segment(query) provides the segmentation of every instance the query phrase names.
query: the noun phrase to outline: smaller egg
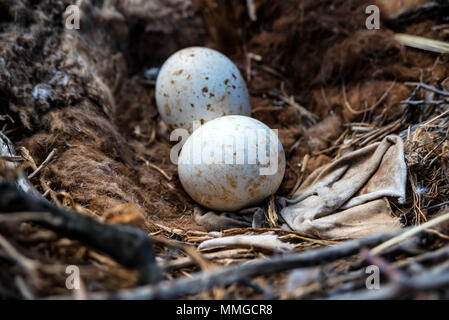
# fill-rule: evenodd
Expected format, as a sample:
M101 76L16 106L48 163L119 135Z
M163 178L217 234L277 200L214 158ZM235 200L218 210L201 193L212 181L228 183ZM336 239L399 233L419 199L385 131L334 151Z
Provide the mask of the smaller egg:
M178 160L178 172L180 180L185 190L196 202L210 209L222 211L234 211L257 204L276 192L282 181L285 170L285 156L283 148L275 132L261 122L249 117L236 115L222 117L210 121L194 131L184 144Z
M193 121L204 123L213 119L227 115L251 115L249 94L244 80L235 64L224 55L215 50L202 47L189 47L172 54L163 65L158 75L156 83L156 101L159 113L164 121L173 128L183 128L191 131Z

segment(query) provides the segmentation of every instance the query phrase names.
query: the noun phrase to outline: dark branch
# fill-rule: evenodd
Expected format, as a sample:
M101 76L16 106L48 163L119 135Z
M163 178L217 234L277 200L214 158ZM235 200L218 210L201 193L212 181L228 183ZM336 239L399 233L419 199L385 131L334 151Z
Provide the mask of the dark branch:
M89 295L89 299L173 299L191 294L195 294L207 289L219 286L224 287L256 276L267 275L302 267L307 267L316 266L331 262L357 254L361 248L372 247L384 242L398 233L390 234L380 234L367 238L358 240L348 241L340 245L293 254L289 254L275 257L269 260L265 259L259 259L250 263L227 267L212 271L197 273L188 278L186 277L176 280L162 282L154 286L144 286L115 293L94 293Z
M422 21L429 18L433 20L443 19L449 17L449 3L445 0L435 0L424 4L420 6L409 9L394 17L387 22L388 25L394 28L402 28L416 22Z
M155 283L160 277L160 271L156 263L152 240L146 233L136 228L125 225L108 225L76 212L57 207L43 198L36 197L23 192L16 183L3 180L0 184L0 215L4 213L27 212L27 221L32 222L54 231L65 237L77 240L110 256L125 267L139 269L142 283Z
M140 273L140 283L154 283L160 280L162 274L156 263L152 240L147 234L136 228L125 225L110 225L99 222L89 217L74 211L70 211L59 207L46 200L33 186L23 171L19 171L13 182L0 177L0 213L28 212L26 221L32 222L52 230L65 237L77 240L110 256L125 267L138 269ZM16 156L14 145L4 134L0 132L0 156L12 157ZM6 167L11 172L17 171L16 164L6 161Z

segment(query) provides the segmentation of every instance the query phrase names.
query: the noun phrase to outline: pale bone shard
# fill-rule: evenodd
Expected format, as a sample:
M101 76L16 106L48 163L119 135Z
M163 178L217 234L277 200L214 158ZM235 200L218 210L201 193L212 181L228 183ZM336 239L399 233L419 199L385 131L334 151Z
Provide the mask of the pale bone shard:
M328 165L314 171L295 194L295 199L286 201L287 206L281 210L281 215L292 230L326 239L341 239L365 237L374 233L390 231L400 228L400 224L397 219L391 216L391 209L384 197L398 197L400 202L405 202L405 189L407 173L407 169L404 158L402 138L391 134L379 142L347 154Z
M277 252L281 252L290 251L294 249L295 245L283 242L278 239L274 232L269 232L255 235L253 234L247 234L224 237L215 239L207 240L201 243L198 247L199 251L200 250L218 247L241 246L255 247L257 248L269 250Z

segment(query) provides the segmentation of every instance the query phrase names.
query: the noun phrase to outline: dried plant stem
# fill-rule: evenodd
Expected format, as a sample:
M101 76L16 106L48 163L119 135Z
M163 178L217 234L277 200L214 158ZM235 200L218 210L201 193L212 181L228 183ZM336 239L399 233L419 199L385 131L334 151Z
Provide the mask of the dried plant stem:
M8 216L14 218L14 214L18 212L24 212L22 218L26 218L26 221L35 223L57 232L62 235L82 242L110 256L125 267L139 269L142 282L149 283L159 281L160 271L156 264L151 238L143 231L127 225L107 225L77 212L64 209L54 205L41 196L34 196L23 192L15 183L7 181L0 181L0 217Z
M112 293L103 292L89 294L87 298L94 299L173 299L190 294L195 294L207 289L210 289L217 286L226 286L252 277L271 274L289 270L301 267L307 267L320 265L331 262L357 254L361 248L374 246L389 239L397 233L391 234L379 234L363 239L348 241L339 245L322 248L299 253L278 256L268 260L266 258L260 259L244 264L222 268L217 270L192 274L190 276L175 280L162 282L154 286L144 286Z
M427 229L435 226L445 221L449 220L449 212L445 214L429 221L419 226L417 226L387 241L376 247L371 250L371 254L379 254L384 250L390 247L400 243L405 240Z
M27 177L30 179L31 179L35 176L50 162L52 158L55 154L57 150L58 149L53 149L47 157L38 168Z
M437 53L449 53L449 43L441 41L429 39L428 38L411 35L403 34L395 34L394 36L395 40L402 44L402 45L420 49Z
M339 295L335 295L327 298L333 300L383 300L399 298L405 295L412 295L419 292L425 292L430 290L434 290L446 287L449 285L449 275L447 271L436 274L432 272L427 272L419 276L413 278L399 279L390 283L381 286L380 290L370 290L366 289L355 292L352 292Z

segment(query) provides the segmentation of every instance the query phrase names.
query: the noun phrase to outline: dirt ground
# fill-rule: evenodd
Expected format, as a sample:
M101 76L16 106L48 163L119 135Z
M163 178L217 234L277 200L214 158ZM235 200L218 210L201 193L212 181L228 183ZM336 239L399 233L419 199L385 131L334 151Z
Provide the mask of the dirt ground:
M66 0L0 0L0 130L10 138L25 161L22 169L29 175L52 154L52 158L30 179L34 186L52 202L110 224L126 223L142 229L155 239L158 262L171 263L168 279L180 278L197 271L249 261L273 253L251 248L241 248L229 255L216 258L196 257L196 263L183 265L180 259L192 256L188 249L211 236L192 219L195 203L183 190L177 174L177 167L170 162L169 130L159 117L154 97L154 78L148 77L148 70L160 67L170 54L184 47L198 45L214 48L224 53L237 64L246 80L251 98L253 117L278 130L287 158L286 174L277 195L288 197L311 172L347 152L362 147L367 133L386 129L369 141L380 141L387 134L405 133L405 157L408 168L407 200L403 205L389 198L394 214L406 226L420 224L442 214L449 197L448 125L413 131L414 126L430 120L447 110L447 98L409 84L421 83L449 92L449 55L404 46L394 39L395 34L402 33L443 41L449 41L448 6L431 13L403 14L427 1L378 1L382 14L380 30L366 30L368 0L320 0L252 1L257 16L252 21L245 1L179 0L125 1L105 0L77 1L82 13L79 31L64 28L64 11L73 2ZM65 287L65 265L79 265L86 292L107 291L135 287L138 281L136 271L125 268L107 256L79 242L30 223L4 223L0 221L0 234L24 256L47 267L32 276L18 264L0 254L0 298L42 297L71 294ZM277 273L254 280L261 287L273 286L274 298L312 298L332 289L332 285L314 290L312 286L288 296L282 295L289 274ZM264 293L245 285L234 284L224 289L206 291L188 297L215 298L261 298ZM443 247L449 240L446 226L441 226L422 239L416 250L423 252ZM327 246L332 242L305 240L283 233L297 244L296 252ZM347 272L358 258L352 257L324 267L322 272ZM399 252L390 259L397 261L408 256L410 252ZM249 230L224 230L223 235L240 234ZM407 101L425 101L420 104L403 103ZM206 251L205 255L213 256L214 251ZM370 130L357 131L362 126Z

